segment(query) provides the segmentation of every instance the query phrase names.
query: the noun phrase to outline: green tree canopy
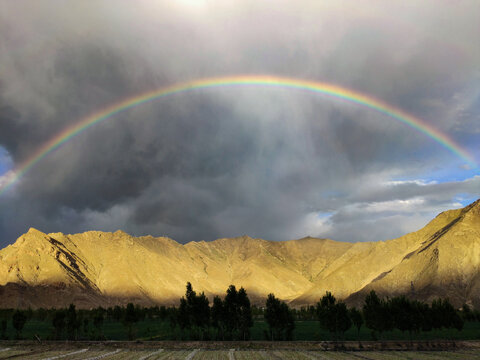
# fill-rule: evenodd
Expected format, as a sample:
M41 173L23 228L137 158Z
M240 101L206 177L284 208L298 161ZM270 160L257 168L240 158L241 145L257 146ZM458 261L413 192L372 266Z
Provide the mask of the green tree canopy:
M21 339L21 336L23 328L27 320L27 316L24 312L20 310L16 310L13 315L12 318L12 324L16 331L16 335L17 339Z

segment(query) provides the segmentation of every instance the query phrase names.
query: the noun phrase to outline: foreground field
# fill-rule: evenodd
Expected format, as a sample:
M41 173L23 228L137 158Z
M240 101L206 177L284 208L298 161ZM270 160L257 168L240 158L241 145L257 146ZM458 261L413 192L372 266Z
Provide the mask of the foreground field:
M150 319L147 319L136 324L134 328L135 339L142 340L190 340L187 334L182 334L177 327L173 332L168 323ZM480 322L466 322L462 331L454 329L443 329L411 334L413 340L433 340L437 339L460 340L480 340ZM296 321L292 340L311 341L322 341L331 340L331 334L321 328L318 321ZM36 320L31 320L26 323L22 333L22 338L26 340L35 340L37 336L43 340L53 339L54 329L51 320L40 321ZM122 323L108 320L104 324L102 332L106 340L127 340L127 329ZM372 340L372 331L363 325L358 335L356 329L351 328L345 333L344 340L351 341L359 340L364 341ZM255 321L251 331L251 340L261 341L266 339L265 333L268 333L268 325L263 321ZM409 332L402 332L396 329L382 334L381 340L410 340ZM94 333L91 323L88 331L79 336L79 340L89 340ZM15 332L10 322L7 328L6 335L8 339L15 339ZM213 331L210 338L214 336Z
M401 360L410 359L414 360L455 359L480 359L479 343L461 344L449 344L455 349L431 351L403 350L395 350L395 346L403 346L403 344L392 344L391 350L377 351L361 351L357 349L346 347L336 351L312 350L311 346L322 346L322 344L289 343L290 348L281 347L277 349L273 346L261 349L262 344L250 344L256 349L240 348L222 348L231 344L201 344L204 348L193 348L194 343L177 344L177 349L157 348L147 344L131 343L102 344L98 343L88 343L73 345L65 342L45 345L23 344L18 343L9 345L1 344L0 349L0 359L12 359L53 360L58 359L87 360L124 360L128 359L147 360L262 360L270 359L275 360L281 359L292 360L366 359L371 360ZM213 349L207 347L213 345Z

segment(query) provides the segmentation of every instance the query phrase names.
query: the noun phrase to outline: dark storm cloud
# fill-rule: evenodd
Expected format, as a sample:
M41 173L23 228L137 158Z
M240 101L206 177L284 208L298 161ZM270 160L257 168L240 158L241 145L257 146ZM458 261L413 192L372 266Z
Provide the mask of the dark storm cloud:
M442 209L458 206L456 198L461 193L478 196L478 178L435 184L392 181L398 179L423 179L446 164L463 163L429 138L381 114L341 101L294 90L258 89L212 89L174 95L122 113L83 132L36 165L0 202L0 241L5 245L33 225L44 231L124 230L136 234L166 235L183 242L244 234L278 240L310 235L331 237L342 240L378 240L415 230ZM3 69L0 87L0 144L17 165L32 155L46 140L85 117L124 98L173 83L206 76L265 73L325 81L357 89L413 113L467 146L478 144L478 82L480 57L476 1L454 6L425 1L412 8L403 2L359 2L278 1L273 9L271 3L259 1L224 1L216 3L198 1L200 5L190 6L185 2L139 2L135 8L117 2L69 3L59 1L3 3L0 13L0 61ZM451 178L466 178L455 173Z

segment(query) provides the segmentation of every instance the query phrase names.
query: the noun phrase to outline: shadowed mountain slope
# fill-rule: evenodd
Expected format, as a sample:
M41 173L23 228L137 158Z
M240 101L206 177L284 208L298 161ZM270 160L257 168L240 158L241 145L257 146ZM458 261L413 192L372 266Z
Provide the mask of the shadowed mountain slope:
M71 235L56 233L46 234L32 228L14 243L0 251L0 307L59 306L74 303L81 307L106 306L132 301L143 304L175 304L183 294L186 282L190 281L196 290L203 291L209 296L223 294L230 284L245 287L254 302L260 302L271 292L297 306L316 303L327 290L350 303L360 303L367 292L373 289L383 295L404 294L427 301L437 296L448 297L458 306L465 302L480 307L480 200L463 209L447 211L439 215L421 230L396 239L382 242L349 243L323 239L308 238L279 242L251 238L247 236L217 240L210 242L192 242L182 245L166 237L133 237L121 231L112 233L93 231Z

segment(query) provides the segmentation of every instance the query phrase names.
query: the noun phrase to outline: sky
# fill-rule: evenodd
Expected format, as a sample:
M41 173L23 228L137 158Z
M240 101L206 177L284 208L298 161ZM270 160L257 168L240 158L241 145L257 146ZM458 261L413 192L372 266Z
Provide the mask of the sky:
M311 236L352 242L388 240L421 228L442 211L462 207L480 197L480 169L424 134L399 121L361 105L300 90L260 86L224 87L178 93L126 110L85 130L33 165L0 195L0 247L8 245L32 226L44 232L76 233L91 230L113 231L120 229L134 235L168 236L182 243L245 235L279 241ZM480 1L344 1L188 0L166 1L109 1L81 2L16 0L0 2L0 188L21 171L22 165L58 134L112 104L166 86L202 78L242 75L271 75L332 84L376 98L409 114L441 132L480 163Z

